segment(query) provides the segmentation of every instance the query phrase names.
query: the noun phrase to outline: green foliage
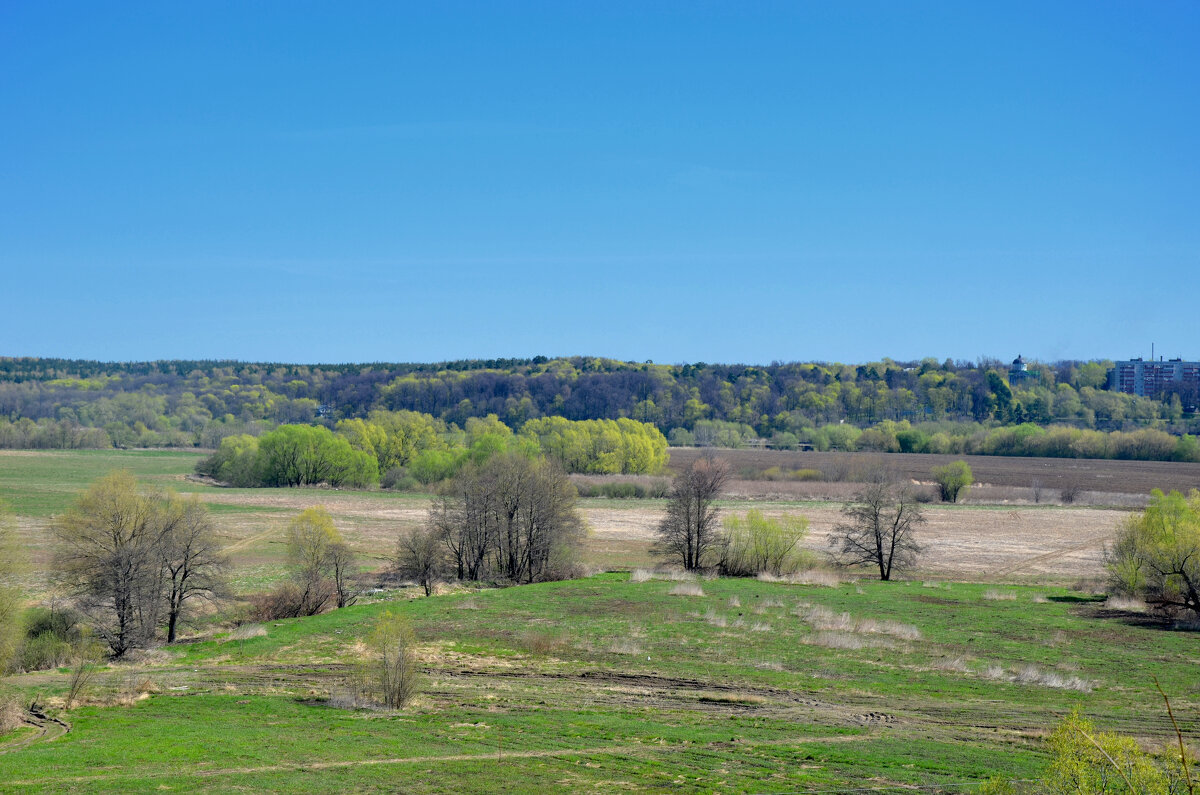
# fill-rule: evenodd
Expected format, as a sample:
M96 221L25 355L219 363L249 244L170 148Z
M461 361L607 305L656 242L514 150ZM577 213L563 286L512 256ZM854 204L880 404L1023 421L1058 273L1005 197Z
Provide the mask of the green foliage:
M1152 492L1150 504L1141 515L1130 517L1123 525L1106 556L1111 585L1116 591L1146 598L1147 602L1169 609L1183 609L1200 616L1200 490L1193 489L1187 497L1176 491L1166 494L1157 489Z
M259 440L258 461L264 486L298 486L325 483L330 485L369 486L378 482L378 465L375 458L362 451L353 449L347 440L322 427L301 425L284 425L264 435Z
M804 516L789 514L778 517L766 517L758 509L752 509L743 516L733 515L726 517L723 523L725 532L719 566L722 574L729 576L753 576L764 573L778 576L792 574L811 567L816 563L813 554L799 546L808 533L808 521Z
M378 461L372 454L353 448L346 438L335 435L326 428L306 425L284 425L258 438L246 435L227 437L215 453L197 464L197 471L234 486L300 486L321 484L366 487L376 484L379 479Z
M667 441L661 432L652 425L628 419L571 421L560 417L548 417L528 421L522 428L521 435L536 439L541 450L549 459L557 461L567 472L594 474L655 474L662 471L668 460Z
M197 465L197 471L229 485L240 487L249 487L261 485L265 479L261 469L262 461L259 457L259 440L253 436L240 434L224 438L218 450Z
M964 461L960 460L941 466L937 466L932 469L932 475L939 487L941 499L946 502L957 502L960 496L964 496L969 486L973 484L973 475L969 465Z
M1051 795L1103 795L1125 793L1132 795L1174 795L1185 790L1185 776L1179 758L1168 753L1156 756L1143 751L1132 737L1099 731L1076 709L1060 723L1048 740L1052 757L1042 779L1043 791Z

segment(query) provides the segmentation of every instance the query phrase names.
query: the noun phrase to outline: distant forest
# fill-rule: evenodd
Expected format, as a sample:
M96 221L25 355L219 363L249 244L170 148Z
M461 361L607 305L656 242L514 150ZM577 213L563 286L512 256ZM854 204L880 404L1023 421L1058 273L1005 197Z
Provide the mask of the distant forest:
M415 411L462 428L468 419L493 415L514 430L532 419L557 416L572 420L629 418L656 426L673 444L831 449L864 449L1099 457L1172 458L1190 460L1200 419L1184 410L1192 395L1167 394L1156 400L1106 390L1107 361L1031 363L1027 380L1010 385L1007 364L1000 361L882 361L856 365L824 363L774 363L768 366L636 363L589 357L535 358L421 364L298 365L228 361L171 361L120 363L38 358L0 358L0 448L218 446L227 435L263 433L282 424L313 424L335 428L340 419L366 418L372 411Z

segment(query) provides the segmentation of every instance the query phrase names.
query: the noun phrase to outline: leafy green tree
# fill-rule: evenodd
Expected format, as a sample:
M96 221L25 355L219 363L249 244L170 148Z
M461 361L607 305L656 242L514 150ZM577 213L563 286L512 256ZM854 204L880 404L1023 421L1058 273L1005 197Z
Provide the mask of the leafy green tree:
M325 483L332 485L368 486L378 482L378 464L374 457L360 450L354 450L346 439L335 435L325 427L298 425L283 425L259 438L257 460L264 486L295 486Z
M967 490L973 483L973 474L966 461L960 460L932 468L932 474L939 487L941 499L946 502L957 502L960 496L964 496Z
M262 485L263 474L260 470L259 447L258 438L249 435L239 434L223 438L217 451L197 464L197 471L229 485L240 487L252 487Z
M1076 709L1055 728L1048 741L1052 757L1041 778L1041 791L1051 795L1113 795L1127 793L1131 795L1168 795L1192 790L1190 776L1178 757L1166 752L1155 756L1144 751L1134 738L1098 730Z
M1105 556L1111 584L1116 591L1142 597L1149 603L1165 609L1183 609L1200 616L1200 490L1193 489L1186 498L1176 490L1166 494L1157 489L1152 492L1150 504L1141 514L1127 519Z
M289 523L287 530L288 537L287 548L293 579L298 589L299 615L314 615L322 611L337 594L337 587L333 580L333 567L332 558L335 551L345 543L331 516L323 506L314 506L304 510Z

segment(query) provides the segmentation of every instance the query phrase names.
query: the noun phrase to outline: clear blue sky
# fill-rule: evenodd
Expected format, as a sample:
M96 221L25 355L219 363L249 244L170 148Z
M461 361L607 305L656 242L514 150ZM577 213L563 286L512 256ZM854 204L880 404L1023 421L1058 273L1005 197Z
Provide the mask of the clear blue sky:
M1200 359L1200 325L1195 298L1200 251L1200 4L1193 2L650 2L342 2L51 3L10 0L0 13L0 354L112 359L215 358L325 362L586 354L638 360L751 362L943 357L1122 358L1150 351Z

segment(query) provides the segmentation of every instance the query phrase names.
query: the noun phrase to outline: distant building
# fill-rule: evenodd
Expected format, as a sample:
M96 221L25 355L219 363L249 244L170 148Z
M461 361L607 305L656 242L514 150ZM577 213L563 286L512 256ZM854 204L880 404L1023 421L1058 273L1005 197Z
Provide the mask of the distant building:
M1026 363L1022 356L1018 355L1013 361L1009 370L1009 381L1010 385L1015 387L1023 383L1030 378L1032 374L1029 371Z
M1177 359L1144 361L1140 358L1117 362L1108 374L1108 389L1141 396L1159 398L1165 393L1178 393L1186 405L1194 406L1196 394L1200 392L1200 362Z

